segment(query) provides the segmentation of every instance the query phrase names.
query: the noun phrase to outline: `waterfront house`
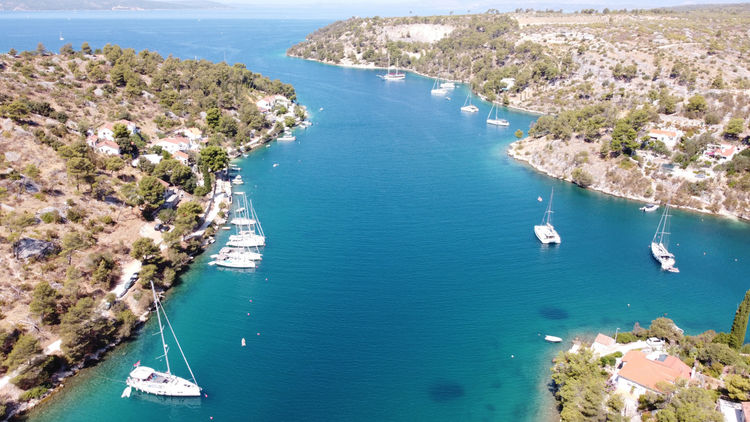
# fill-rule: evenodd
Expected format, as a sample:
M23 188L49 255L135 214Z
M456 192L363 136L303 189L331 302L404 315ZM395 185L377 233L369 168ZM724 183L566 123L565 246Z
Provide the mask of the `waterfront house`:
M608 354L613 353L612 351L616 345L615 339L599 332L591 346L591 350L597 355L603 356Z
M663 142L669 149L673 149L679 141L683 135L683 132L675 129L663 130L665 129L651 129L648 133L648 137L652 140L657 140Z
M631 394L636 397L647 392L661 393L656 384L662 382L673 383L678 379L691 380L692 369L678 358L657 352L647 355L639 350L631 350L625 354L613 378L616 388L626 394Z

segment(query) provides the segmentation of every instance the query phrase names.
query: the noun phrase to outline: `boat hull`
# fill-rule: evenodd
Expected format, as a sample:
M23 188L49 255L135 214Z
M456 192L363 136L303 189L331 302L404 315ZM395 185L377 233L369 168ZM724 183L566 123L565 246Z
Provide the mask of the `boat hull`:
M501 119L487 119L487 124L497 126L509 126L510 124L507 120Z
M652 242L650 247L653 258L661 265L661 269L670 272L679 272L679 269L675 267L676 262L673 254L670 253L665 246L660 243Z
M473 113L479 111L478 107L471 105L467 106L465 106L461 107L461 111Z
M534 231L536 236L541 243L546 244L561 244L561 239L559 235L551 224L546 224L544 225L538 225L534 226Z
M201 394L201 389L197 384L175 375L156 371L150 368L139 366L131 372L126 382L128 386L137 391L160 396L183 397L199 397Z

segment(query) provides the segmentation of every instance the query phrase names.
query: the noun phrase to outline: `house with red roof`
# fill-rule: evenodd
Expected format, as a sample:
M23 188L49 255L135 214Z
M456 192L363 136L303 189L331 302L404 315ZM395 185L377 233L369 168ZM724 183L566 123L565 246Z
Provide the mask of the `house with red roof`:
M94 148L97 152L108 155L120 155L120 148L118 144L112 141L108 140L100 140L95 146Z
M684 133L682 131L674 129L651 129L648 133L649 138L653 140L657 140L663 142L668 148L673 149L680 140Z
M177 151L172 154L173 158L174 158L181 162L182 164L187 165L189 164L189 155L181 151Z
M615 339L599 332L591 346L591 350L596 354L602 356L603 356L613 352L611 351L616 345Z
M614 382L618 389L627 394L631 394L636 397L647 392L661 393L657 385L662 382L674 383L679 379L690 380L692 375L692 369L678 358L665 354L647 355L639 350L631 350L623 356L619 369L613 377Z

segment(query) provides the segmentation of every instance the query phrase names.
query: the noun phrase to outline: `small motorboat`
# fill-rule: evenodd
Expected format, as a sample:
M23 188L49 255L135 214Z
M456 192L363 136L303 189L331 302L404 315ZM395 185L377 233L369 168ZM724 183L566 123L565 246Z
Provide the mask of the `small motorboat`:
M643 212L651 212L656 211L659 207L659 205L657 204L650 203L638 208Z
M558 343L562 342L562 338L554 336L549 335L545 335L545 336L544 340L551 343Z

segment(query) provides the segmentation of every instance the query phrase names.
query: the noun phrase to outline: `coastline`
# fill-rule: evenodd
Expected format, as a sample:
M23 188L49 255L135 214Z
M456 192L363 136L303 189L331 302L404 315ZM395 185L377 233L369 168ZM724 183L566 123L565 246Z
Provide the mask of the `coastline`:
M76 376L83 369L97 366L109 353L114 351L124 343L136 340L141 334L141 330L151 317L152 313L150 307L137 317L137 322L132 328L131 336L117 338L92 354L85 356L82 360L71 365L68 369L53 376L54 382L43 397L23 402L15 402L17 406L8 408L3 421L11 420L30 411L50 399L65 388L66 380ZM185 238L204 236L205 230L209 227L221 225L223 219L218 217L216 211L221 210L221 205L227 201L226 193L232 194L232 185L227 176L227 180L216 178L212 187L213 196L205 201L208 205L203 215L204 223L193 232L186 235ZM248 153L267 145L277 139L271 128L266 137L261 136L249 147L241 149L225 149L231 161L242 158L243 153ZM190 270L190 266L198 256L202 255L213 242L214 235L202 237L201 246L185 265L178 271L178 276ZM171 286L159 292L163 302L168 291L175 286ZM120 300L125 300L126 295L130 293L130 289L128 289ZM293 129L297 129L301 126L297 124ZM53 352L45 356L51 356Z
M569 182L574 183L572 179L564 174L560 174L539 164L533 163L531 157L525 157L516 151L516 147L523 141L531 139L527 137L510 144L505 152L511 157L518 161L523 162L536 171L550 177ZM750 216L745 216L733 213L723 208L716 212L706 209L683 204L672 204L673 208L677 208L698 213L731 219L744 222L750 222ZM589 186L587 189L601 193L638 202L647 203L654 201L654 199L641 195L619 191L609 186L597 186ZM377 66L373 64L334 63L326 61L287 54L289 57L316 62L326 65L348 68L371 70L386 70L389 68ZM508 109L540 116L549 114L542 111L511 104L502 106ZM404 71L428 78L434 79L436 77L407 69L403 69ZM489 102L483 95L476 93L472 92L484 101ZM469 85L468 82L461 80L455 80L455 82ZM496 101L491 103L499 104Z
M546 112L525 107L524 106L511 104L505 105L495 101L488 101L485 96L474 91L470 86L470 82L462 79L455 80L445 79L447 81L467 85L473 94L480 98L481 100L493 104L500 105L508 109L540 116L548 114ZM372 64L334 63L311 58L305 58L297 55L287 54L287 56L298 59L316 62L321 64L345 68L369 70L388 70L388 67L383 67ZM427 78L434 79L437 77L435 76L413 70L412 69L402 68L403 71Z
M515 141L507 146L506 154L517 161L523 163L534 170L547 176L575 184L575 183L569 175L559 173L538 163L532 162L532 157L521 155L517 146L529 139L528 137ZM583 189L586 189L616 197L622 198L643 203L647 203L654 202L654 198L651 198L640 195L618 191L606 185L592 185ZM717 212L682 204L676 204L672 203L671 207L693 212L719 217L726 218L742 222L750 222L750 218L730 212L723 208Z

